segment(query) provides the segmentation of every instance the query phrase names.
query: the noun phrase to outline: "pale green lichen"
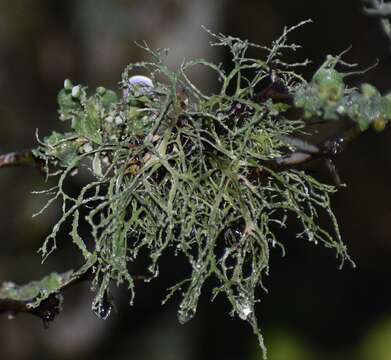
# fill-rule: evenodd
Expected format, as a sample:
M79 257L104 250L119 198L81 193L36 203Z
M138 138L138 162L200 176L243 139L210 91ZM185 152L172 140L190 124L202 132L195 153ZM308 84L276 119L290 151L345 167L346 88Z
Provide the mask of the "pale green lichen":
M160 257L167 252L185 257L188 261L190 275L170 289L166 300L179 291L183 296L178 313L179 321L184 324L194 316L204 283L210 278L217 280L212 296L223 295L232 305L232 313L249 322L266 357L266 351L255 313L256 290L269 270L270 250L277 246L284 252L284 246L275 234L276 227L285 228L289 217L296 218L303 228L297 237L334 249L342 263L349 258L330 205L329 195L336 191L335 187L320 182L302 170L292 169L278 172L266 166L267 162L285 154L287 146L281 139L305 127L306 118L315 116L327 121L348 115L364 129L370 124L390 117L390 101L364 87L362 92L347 88L335 66L342 63L341 57L330 57L308 84L294 69L305 64L287 64L281 58L283 50L299 48L287 42L287 35L298 26L285 30L283 34L270 48L258 46L234 37L212 34L216 46L228 47L232 56L232 70L226 72L222 67L203 60L194 60L183 64L174 73L164 64L164 51L154 51L143 45L154 61L131 64L124 71L121 86L127 88L130 74L136 70L146 72L154 82L154 88L146 93L136 87L119 97L115 92L99 87L94 95L88 96L86 88L66 81L59 95L60 120L70 120L70 131L63 134L55 132L42 140L33 155L45 162L48 175L58 176L58 187L47 191L53 197L39 213L56 200L62 201L62 215L40 250L45 259L55 248L58 231L67 221L72 223L71 238L87 262L82 271L93 270L93 288L97 293L92 307L102 318L107 316L107 294L110 283L126 283L131 291L130 304L134 297L134 280L129 266L140 256L148 255L150 260L148 281L158 276ZM255 90L262 81L270 76L272 69L293 96L296 106L304 109L304 116L294 121L285 118L284 113L290 106L286 104L254 101ZM202 93L187 76L187 69L201 64L215 71L221 87L219 92L211 95ZM90 168L92 179L75 197L67 193L65 183L81 165ZM247 57L247 51L251 46L267 53L264 61ZM320 211L329 216L332 231L322 228L317 220ZM89 237L82 237L78 231L81 220L89 225Z
M52 273L46 276L42 279L38 281L32 281L24 285L18 285L12 282L5 282L1 284L0 291L0 299L10 299L18 301L25 301L30 309L38 307L43 300L47 299L50 295L58 293L64 285L70 281L72 275L72 271L62 274Z

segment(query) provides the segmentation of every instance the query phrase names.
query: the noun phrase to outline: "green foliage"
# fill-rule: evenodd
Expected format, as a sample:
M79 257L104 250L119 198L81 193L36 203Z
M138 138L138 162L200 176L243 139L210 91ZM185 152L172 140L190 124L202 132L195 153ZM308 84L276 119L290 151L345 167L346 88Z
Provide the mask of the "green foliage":
M92 284L96 294L92 309L101 317L107 317L107 294L111 283L126 283L130 290L130 304L134 298L134 280L129 267L141 256L149 255L148 281L158 276L160 257L167 252L187 259L190 274L170 289L164 302L177 292L183 294L177 317L182 324L188 321L196 314L198 301L205 283L210 278L214 279L213 298L220 294L226 297L232 307L232 314L250 323L266 358L266 351L255 313L255 305L258 301L257 288L263 288L262 280L269 270L270 251L277 246L284 252L284 246L275 235L277 228L285 228L289 218L297 219L303 229L296 237L334 249L342 264L349 257L342 242L335 217L331 209L329 195L336 191L334 187L320 182L302 170L292 169L278 172L267 166L268 162L278 159L285 154L287 146L282 139L304 128L306 119L315 116L327 121L347 115L359 123L362 129L390 118L390 100L365 85L361 91L350 89L343 82L345 75L334 68L337 64L345 65L339 57L329 57L308 84L294 69L305 64L287 64L281 58L285 49L296 50L298 45L287 43L287 34L302 24L289 29L269 47L262 47L237 38L209 32L215 42L211 45L228 47L232 57L232 69L227 72L220 66L201 59L183 63L175 73L164 64L164 51L154 51L143 45L154 61L130 64L123 73L121 87L124 91L122 98L114 92L100 87L91 96L85 87L66 81L58 97L60 119L70 122L70 131L62 134L55 132L42 140L33 154L45 162L48 176L58 176L58 187L46 191L53 196L39 214L55 201L62 201L62 215L40 249L44 259L56 248L56 240L60 228L70 222L72 226L70 237L81 252L85 261L83 271L93 271ZM295 106L304 109L304 117L293 121L284 117L289 105L270 101L255 101L255 90L270 74L271 68L294 97ZM199 64L213 70L221 87L217 94L204 94L187 78L188 69ZM81 166L87 166L93 176L76 197L66 193L66 182ZM147 72L155 84L151 90L129 85L129 75L138 69ZM250 47L266 52L265 60L249 58L246 52ZM332 231L321 227L318 221L319 212L329 216ZM81 220L89 226L89 237L82 237L78 231Z

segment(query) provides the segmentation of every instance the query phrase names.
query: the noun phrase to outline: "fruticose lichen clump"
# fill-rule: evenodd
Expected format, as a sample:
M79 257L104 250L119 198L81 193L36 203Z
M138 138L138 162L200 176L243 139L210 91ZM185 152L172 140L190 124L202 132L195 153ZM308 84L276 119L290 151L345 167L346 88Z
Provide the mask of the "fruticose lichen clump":
M76 276L89 271L96 294L92 308L101 317L107 317L109 284L126 283L130 290L130 303L133 304L135 284L130 265L140 256L149 256L147 281L159 275L159 258L166 252L187 258L190 275L171 288L165 301L178 291L182 296L178 316L181 323L189 321L195 314L204 283L210 278L214 279L213 298L222 294L232 306L232 313L251 324L266 358L266 351L255 313L256 289L263 288L262 279L268 273L271 248L284 247L275 234L276 227L285 228L289 218L295 218L303 227L297 237L334 249L342 264L349 257L340 236L337 223L330 206L330 194L336 191L335 186L322 183L304 171L293 167L277 170L272 164L295 150L295 142L283 141L305 127L307 119L316 117L322 121L334 121L346 115L363 130L373 123L379 127L390 118L390 101L367 84L361 91L348 88L344 83L344 74L337 71L335 66L346 64L338 57L329 57L309 83L296 73L296 67L308 64L289 64L280 59L284 50L294 50L299 46L287 43L287 34L296 27L288 29L269 47L259 46L234 37L212 34L215 46L227 46L232 57L231 70L227 72L221 66L202 60L185 62L173 73L164 63L164 51L154 51L143 45L154 61L130 64L124 71L118 93L99 86L90 96L86 87L66 81L58 96L60 120L69 122L69 131L64 133L55 132L41 140L33 155L43 162L48 176L58 176L58 186L47 191L53 197L40 213L56 200L62 202L62 215L40 250L45 259L55 248L59 229L70 221L72 228L70 236L83 255L86 263ZM220 90L212 95L201 92L188 77L188 69L199 64L215 71ZM270 77L277 77L286 94L292 97L292 101L279 101L257 95L256 89ZM81 167L87 167L93 176L76 197L67 193L65 184ZM318 222L318 212L330 217L331 230L323 229ZM254 48L266 54L264 61L247 57L248 48ZM293 120L286 117L286 112L293 107L302 109L302 114ZM89 227L88 237L79 233L80 223ZM131 77L142 72L147 76Z

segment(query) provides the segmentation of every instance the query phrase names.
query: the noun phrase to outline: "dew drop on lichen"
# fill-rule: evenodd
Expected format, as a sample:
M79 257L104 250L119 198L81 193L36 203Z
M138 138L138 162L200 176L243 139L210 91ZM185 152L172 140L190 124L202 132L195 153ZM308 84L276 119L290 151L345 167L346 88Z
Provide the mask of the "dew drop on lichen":
M104 296L97 301L93 303L92 308L93 311L100 319L105 320L110 316L112 310L112 306L107 293L105 293Z
M178 312L178 320L180 324L184 324L188 322L193 319L194 316L196 311L193 309L180 309Z
M236 310L240 319L245 320L247 320L248 316L253 312L253 305L250 300L246 297L241 295L239 299L237 299L236 308Z
M252 310L249 305L245 305L247 306L243 307L239 313L239 317L243 320L246 320L249 314L250 315L252 312Z

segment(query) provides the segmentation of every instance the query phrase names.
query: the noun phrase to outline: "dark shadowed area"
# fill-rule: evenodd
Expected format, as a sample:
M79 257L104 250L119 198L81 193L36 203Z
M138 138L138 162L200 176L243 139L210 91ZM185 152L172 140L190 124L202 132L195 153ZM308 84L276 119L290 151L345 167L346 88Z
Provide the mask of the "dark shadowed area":
M369 81L383 92L391 91L391 53L377 20L363 16L359 0L297 1L269 0L204 0L190 1L168 0L72 0L0 1L0 154L35 147L36 128L42 136L65 125L57 119L56 97L66 77L92 88L100 86L116 89L123 69L129 63L145 59L146 54L133 43L146 40L151 47L170 48L168 63L174 70L184 59L201 58L226 63L227 54L209 46L208 34L201 29L201 24L214 31L246 38L253 42L268 45L281 34L283 27L311 18L314 22L292 33L291 40L303 45L289 60L310 58L313 62L301 72L308 79L329 54L337 54L351 46L345 59L366 68L379 60L378 66L364 75L349 77L350 86ZM391 289L389 285L391 249L390 225L391 221L391 128L380 134L369 131L347 149L337 160L338 171L347 186L332 198L344 240L358 268L353 270L348 264L341 271L333 252L295 237L295 224L280 236L287 248L287 256L283 258L277 248L272 256L270 274L265 284L270 293L262 295L257 311L271 360L370 360L387 360L391 358ZM112 289L116 310L107 321L99 320L91 311L92 294L86 284L80 284L65 293L64 311L47 330L37 318L22 315L12 320L0 316L0 359L91 359L196 360L200 359L249 360L262 358L255 337L247 324L229 316L229 307L222 297L210 303L209 294L204 294L195 319L185 325L177 323L177 297L162 308L165 290L178 279L177 273L189 271L179 258L165 258L161 267L159 279L149 284L137 283L135 305L130 307L126 288ZM82 259L65 232L56 252L42 265L37 250L60 213L56 205L37 218L30 216L45 203L45 198L30 193L48 187L40 173L30 168L11 168L0 171L0 282L11 280L20 283L39 278L52 271L62 271L81 265ZM210 73L201 69L192 74L195 84L212 93L217 85ZM314 167L315 177L332 182L322 169Z

